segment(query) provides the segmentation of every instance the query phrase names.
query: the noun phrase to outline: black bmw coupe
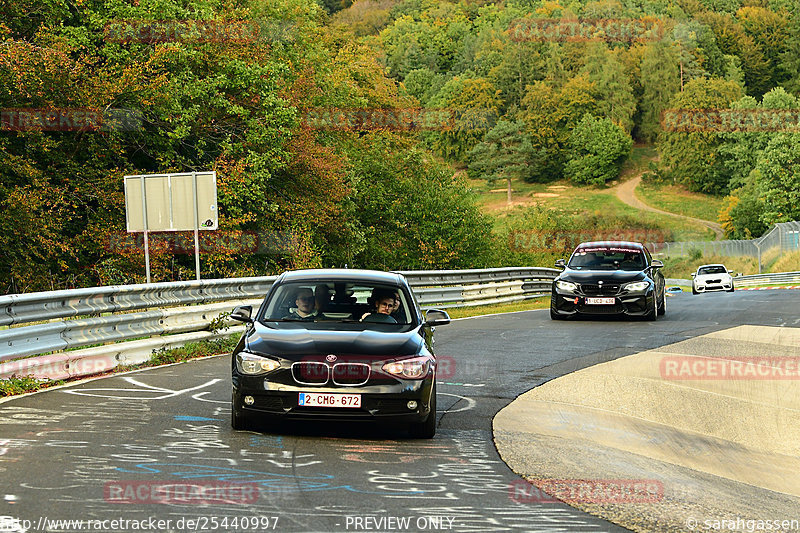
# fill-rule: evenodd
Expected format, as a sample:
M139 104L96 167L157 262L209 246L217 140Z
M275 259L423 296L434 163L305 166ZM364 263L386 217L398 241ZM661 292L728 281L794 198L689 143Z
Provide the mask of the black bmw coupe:
M659 269L663 267L662 261L653 259L645 246L634 242L601 241L578 244L567 263L562 259L556 261L556 266L565 268L553 281L551 296L550 317L555 320L584 315L620 315L637 316L652 320L666 313L665 280Z
M445 311L429 310L423 314L404 277L399 274L364 270L321 269L286 272L276 280L254 317L248 306L237 307L231 316L247 324L247 329L232 354L232 428L245 430L254 420L267 429L280 419L389 421L407 425L413 437L433 438L436 427L436 360L432 347L433 326L448 324L450 319Z

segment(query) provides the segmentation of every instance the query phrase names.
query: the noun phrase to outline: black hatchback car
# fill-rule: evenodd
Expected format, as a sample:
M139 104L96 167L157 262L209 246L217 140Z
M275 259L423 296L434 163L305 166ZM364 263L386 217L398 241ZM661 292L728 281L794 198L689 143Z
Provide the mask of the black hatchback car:
M433 438L436 427L436 360L432 347L433 327L451 322L446 312L432 309L423 315L404 277L400 274L375 271L340 269L321 269L286 272L276 280L254 318L250 306L236 307L231 317L247 323L247 329L232 354L232 428L245 430L255 419L265 428L281 419L310 420L346 420L387 421L406 424L414 437Z
M653 260L647 248L640 243L608 241L582 243L577 246L567 263L562 259L556 261L556 266L565 268L552 282L550 314L554 320L583 315L622 315L637 316L652 320L666 313L665 279L660 271L664 264L658 260Z

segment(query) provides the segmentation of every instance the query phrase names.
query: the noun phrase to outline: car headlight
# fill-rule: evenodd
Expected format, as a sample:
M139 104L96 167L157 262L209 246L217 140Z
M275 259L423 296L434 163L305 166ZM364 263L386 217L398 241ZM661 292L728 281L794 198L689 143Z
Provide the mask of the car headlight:
M241 352L236 355L237 368L242 374L249 375L256 375L270 372L280 367L280 362L270 358L246 352Z
M647 281L641 281L637 282L629 283L624 286L624 289L631 292L637 292L646 290L651 284Z
M559 280L555 283L557 290L564 292L573 293L578 289L577 284L572 282Z
M422 356L403 360L387 363L382 366L382 370L387 373L394 376L406 379L418 379L423 378L428 374L432 361L430 357Z

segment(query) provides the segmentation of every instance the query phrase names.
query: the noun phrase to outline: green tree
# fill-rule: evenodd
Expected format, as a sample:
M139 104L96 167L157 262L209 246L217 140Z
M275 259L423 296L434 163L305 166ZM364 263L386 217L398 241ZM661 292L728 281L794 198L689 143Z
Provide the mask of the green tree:
M620 126L628 133L633 129L633 116L636 110L636 103L630 81L616 53L608 49L603 43L594 47L587 56L585 70L590 81L594 84L595 96L599 115L608 118Z
M661 129L661 115L668 107L669 103L680 90L680 79L678 67L678 59L674 49L667 41L647 44L642 56L641 69L642 98L640 105L642 116L642 122L640 128L641 137L648 142L653 142L656 138Z
M778 222L792 221L800 219L800 134L780 134L771 139L758 161L754 170L755 185L757 190L764 201L764 208L760 218L763 223L769 225Z
M741 96L741 87L734 82L718 79L699 79L691 80L685 87L684 91L675 96L668 106L673 110L684 111L683 115L692 119L685 123L671 125L672 129L660 133L657 145L660 156L660 163L665 175L688 186L691 190L719 194L727 191L728 177L717 151L722 141L718 132L704 118L711 111L728 108L731 102Z
M472 178L485 179L491 184L498 180L505 180L507 188L507 204L511 205L512 197L512 179L525 179L529 171L528 161L533 151L530 140L524 132L524 125L520 122L513 122L502 120L486 134L481 142L474 147L469 154L470 158L469 170Z
M630 154L633 142L630 136L618 125L606 118L597 118L586 114L573 131L569 141L570 151L570 158L566 163L565 174L568 178L578 183L596 185L601 185L618 177L622 163L627 159Z

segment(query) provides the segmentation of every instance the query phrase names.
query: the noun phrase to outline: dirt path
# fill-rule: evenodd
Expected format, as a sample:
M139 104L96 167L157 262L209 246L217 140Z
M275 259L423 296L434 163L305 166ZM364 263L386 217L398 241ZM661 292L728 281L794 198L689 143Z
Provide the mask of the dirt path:
M636 196L634 192L641 180L641 176L638 176L615 187L617 197L624 203L637 209L658 213L664 215L686 219L704 226L712 230L715 234L717 240L723 239L724 234L722 227L717 223L688 216L669 212L652 207L644 203Z

